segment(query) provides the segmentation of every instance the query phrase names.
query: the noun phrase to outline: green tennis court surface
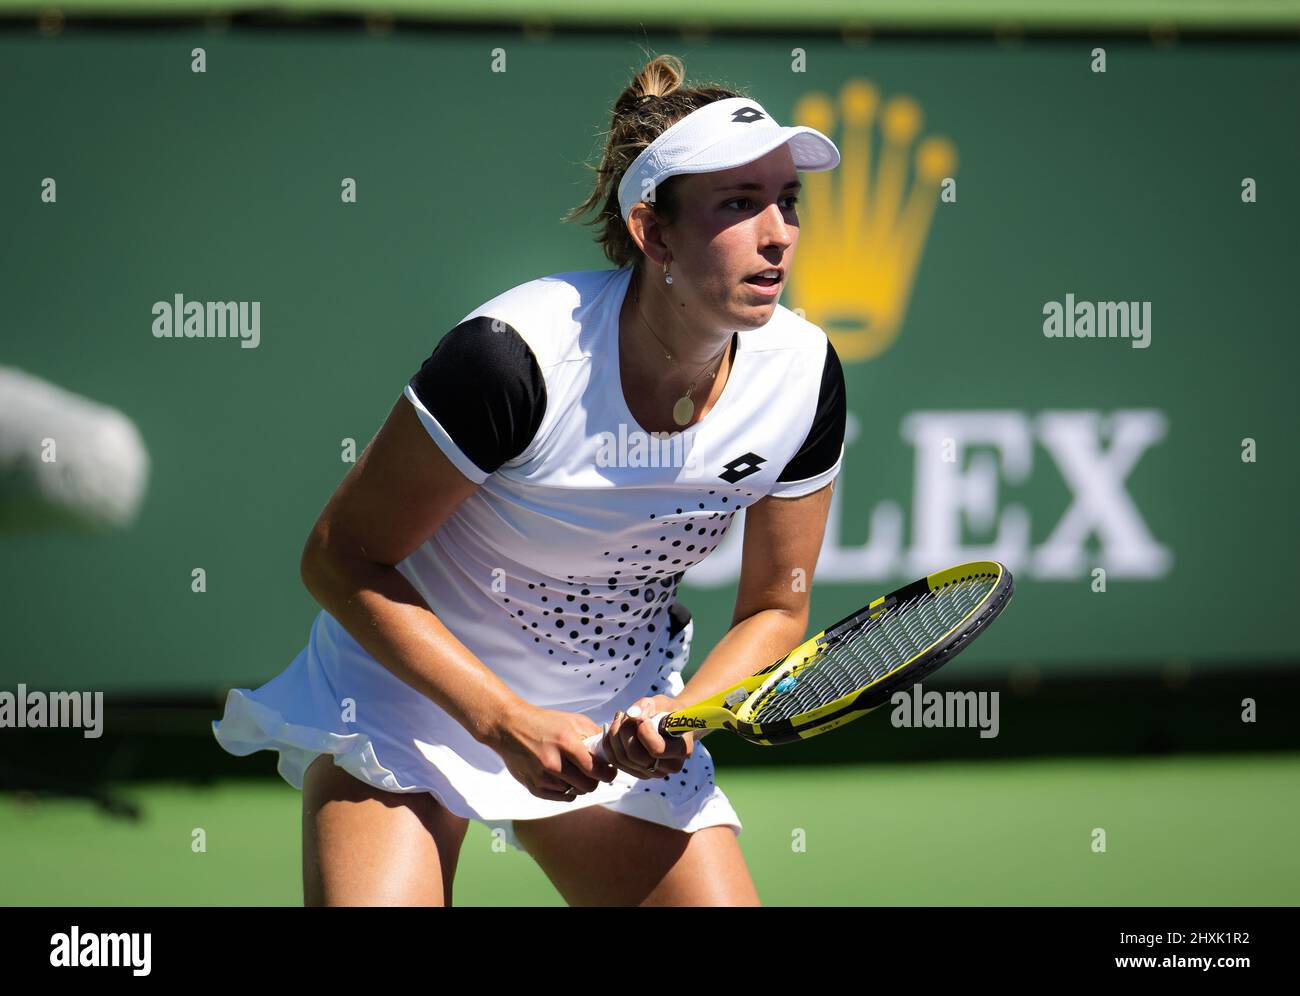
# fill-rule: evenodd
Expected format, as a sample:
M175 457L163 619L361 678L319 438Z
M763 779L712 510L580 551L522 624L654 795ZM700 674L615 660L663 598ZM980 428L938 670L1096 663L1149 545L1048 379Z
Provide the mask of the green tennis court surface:
M961 904L1274 905L1300 902L1300 858L1294 844L1300 806L1300 753L1139 759L1042 760L720 771L719 779L746 823L741 842L765 904ZM0 797L0 844L7 866L0 880L0 903L41 905L295 905L300 903L299 793L280 782L233 780L205 788L152 783L121 788L144 812L138 824L105 817L87 802ZM486 829L472 823L462 854L455 895L457 905L563 905L558 895L528 857L512 850L497 854ZM1091 850L1094 827L1106 830L1106 853ZM206 833L206 853L194 853L190 844L197 827ZM804 851L791 847L802 835Z

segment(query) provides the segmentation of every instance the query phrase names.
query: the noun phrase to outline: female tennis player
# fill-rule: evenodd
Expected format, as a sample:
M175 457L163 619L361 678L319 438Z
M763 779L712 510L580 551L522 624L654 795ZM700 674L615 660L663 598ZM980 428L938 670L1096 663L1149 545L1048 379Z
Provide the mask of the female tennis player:
M257 690L232 690L215 736L232 753L277 749L281 776L303 790L304 898L311 905L451 904L453 876L469 819L480 821L532 856L568 903L576 905L752 905L759 901L737 841L742 822L715 781L711 754L694 736L665 737L626 711L635 704L647 715L703 700L801 643L807 627L809 590L842 453L846 412L842 368L824 332L778 304L798 242L797 171L834 169L840 154L829 138L808 127L780 127L756 100L719 86L684 87L681 60L664 55L649 62L617 100L594 191L566 220L600 206L598 239L615 269L557 273L516 286L477 308L440 340L319 517L301 558L303 581L322 606L308 644L284 672ZM687 683L681 678L694 630L689 611L674 597L683 575L716 548L739 510L745 509L742 568L732 626ZM610 763L596 760L582 741L605 726Z

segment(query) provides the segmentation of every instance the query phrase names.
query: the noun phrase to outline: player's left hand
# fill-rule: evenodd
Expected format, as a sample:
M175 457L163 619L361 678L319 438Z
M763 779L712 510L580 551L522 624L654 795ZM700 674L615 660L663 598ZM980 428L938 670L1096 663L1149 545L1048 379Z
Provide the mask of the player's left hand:
M679 772L692 754L694 734L689 732L680 736L660 734L656 725L648 722L651 717L680 708L675 699L661 694L640 699L633 705L640 710L639 717L630 717L621 710L615 717L606 736L606 750L618 768L642 779L662 778Z

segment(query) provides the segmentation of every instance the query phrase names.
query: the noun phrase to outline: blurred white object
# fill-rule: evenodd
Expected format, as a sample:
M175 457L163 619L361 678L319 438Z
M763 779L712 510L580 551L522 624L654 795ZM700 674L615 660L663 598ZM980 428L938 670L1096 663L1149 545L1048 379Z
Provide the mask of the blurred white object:
M149 456L136 425L120 411L99 404L15 368L0 366L0 528L7 531L34 526L73 524L98 530L125 527L135 518L147 487ZM53 441L54 460L46 463L47 439Z

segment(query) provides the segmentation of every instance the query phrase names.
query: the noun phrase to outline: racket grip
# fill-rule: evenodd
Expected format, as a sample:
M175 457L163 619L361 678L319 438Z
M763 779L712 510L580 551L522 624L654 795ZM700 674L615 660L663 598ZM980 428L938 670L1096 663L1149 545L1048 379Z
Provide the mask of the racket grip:
M605 737L609 729L609 724L604 724L602 732L585 738L584 743L592 755L599 760L609 763L613 760L605 750ZM662 712L649 717L648 721L659 725L669 713ZM662 736L675 736L677 735L660 730Z
M584 744L592 755L600 761L609 762L604 745L605 734L608 732L609 724L605 724L601 733L591 735L584 740Z

